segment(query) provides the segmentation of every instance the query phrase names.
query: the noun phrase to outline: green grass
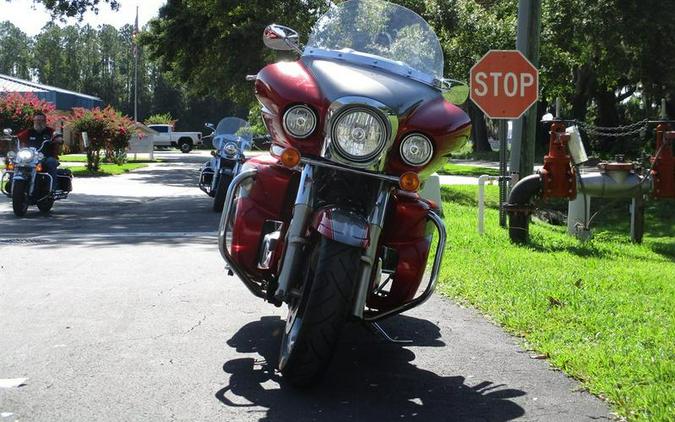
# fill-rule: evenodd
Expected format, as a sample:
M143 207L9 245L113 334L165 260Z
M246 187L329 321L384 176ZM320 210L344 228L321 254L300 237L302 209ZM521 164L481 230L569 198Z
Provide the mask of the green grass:
M69 167L75 177L99 177L112 176L122 174L145 167L147 167L147 164L141 163L128 163L123 165L109 164L101 164L98 172L91 172L84 166Z
M488 175L493 176L498 176L499 174L498 168L496 169L485 167L472 166L468 165L463 165L448 163L443 166L443 168L438 171L438 174L445 175L472 176Z
M508 232L498 226L498 188L487 186L488 205L485 236L476 233L476 186L443 187L445 220L448 228L448 242L439 289L444 294L474 306L511 332L524 337L528 347L549 357L552 364L583 383L590 392L608 399L617 412L631 420L672 421L675 409L675 220L671 218L673 202L650 202L647 211L646 232L643 245L630 244L625 207L615 205L595 218L593 239L584 243L566 235L565 228L536 222L530 226L531 243L523 248L509 243Z
M59 156L59 161L62 162L85 162L85 164L87 160L85 154L69 154L67 155L63 155Z

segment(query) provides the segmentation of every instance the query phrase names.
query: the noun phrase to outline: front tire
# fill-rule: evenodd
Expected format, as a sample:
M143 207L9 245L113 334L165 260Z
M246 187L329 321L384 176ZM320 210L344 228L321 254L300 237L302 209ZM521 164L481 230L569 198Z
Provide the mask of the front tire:
M220 175L219 178L216 189L216 193L214 199L213 207L213 211L218 212L223 212L224 204L229 186L232 179L229 177L224 175Z
M315 252L311 255L305 280L298 295L289 304L289 312L281 346L279 368L286 381L297 387L306 387L318 381L323 374L333 355L343 327L349 314L358 280L358 271L361 253L361 248L345 245L322 237Z
M26 192L27 190L27 185L25 181L21 180L16 180L14 184L12 191L12 204L14 213L16 217L23 217L26 215L28 208L28 200Z

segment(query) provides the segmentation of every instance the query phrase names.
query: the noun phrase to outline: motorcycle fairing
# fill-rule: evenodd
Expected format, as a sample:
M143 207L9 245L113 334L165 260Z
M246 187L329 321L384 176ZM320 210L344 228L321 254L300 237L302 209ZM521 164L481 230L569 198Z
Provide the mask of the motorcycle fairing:
M239 265L246 272L259 278L265 278L276 269L278 254L269 270L258 268L259 252L263 227L267 221L283 221L287 227L290 218L288 202L294 198L298 183L298 173L278 164L277 159L269 155L265 155L252 158L246 162L245 168L255 167L257 171L255 178L255 182L251 184L246 193L241 195L237 199L232 238L231 256Z
M462 147L469 138L471 126L470 119L460 108L446 101L439 90L420 82L378 69L341 61L304 57L296 62L285 62L268 65L258 73L256 83L256 95L263 107L263 119L274 143L284 147L291 146L298 149L302 155L315 156L320 155L325 139L326 114L331 103L340 98L356 95L371 98L389 107L399 117L399 131L388 155L386 173L396 175L409 171L418 172L423 179L442 166L450 152ZM317 129L306 139L296 139L287 134L283 127L283 115L288 108L298 104L309 105L318 116ZM413 167L403 162L399 152L400 143L409 133L422 133L430 138L434 146L434 154L432 160L424 166Z
M381 246L394 250L398 258L392 278L392 286L387 294L371 294L366 301L369 308L384 311L398 307L414 298L423 279L430 250L431 240L428 224L428 214L432 208L430 203L420 198L418 194L398 191L392 195L390 207L380 241Z
M329 104L325 100L314 78L300 60L295 62L282 62L269 65L265 67L258 73L255 85L256 96L263 107L262 113L265 125L274 142L284 147L292 146L298 149L302 155L319 155L323 144L323 133L322 129L325 122L324 118ZM287 134L283 127L283 115L288 108L298 104L306 104L313 108L318 117L317 128L311 135L303 139L296 139Z

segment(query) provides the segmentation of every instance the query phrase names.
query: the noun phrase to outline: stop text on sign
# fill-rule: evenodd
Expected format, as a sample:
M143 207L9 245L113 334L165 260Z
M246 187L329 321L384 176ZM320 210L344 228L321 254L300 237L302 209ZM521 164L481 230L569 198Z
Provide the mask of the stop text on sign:
M538 71L518 50L491 50L472 67L470 75L470 96L472 101L484 112L487 117L495 119L517 119L538 100Z
M523 97L526 95L526 89L533 86L535 82L535 77L529 73L525 73L517 74L513 72L509 72L505 74L502 72L490 72L489 74L485 72L478 72L475 77L475 81L477 86L474 93L478 96L485 96L489 94L498 98L502 93L508 97L518 96ZM487 87L489 82L492 88Z

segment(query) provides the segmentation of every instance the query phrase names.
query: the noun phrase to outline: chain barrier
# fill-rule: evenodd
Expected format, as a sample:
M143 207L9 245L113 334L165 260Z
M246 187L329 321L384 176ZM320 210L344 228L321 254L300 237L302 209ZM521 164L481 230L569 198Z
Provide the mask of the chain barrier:
M589 135L593 136L610 137L625 137L639 135L643 138L645 137L647 132L649 121L647 118L640 121L629 125L614 127L604 127L596 126L579 121L574 120L574 124L583 130Z

